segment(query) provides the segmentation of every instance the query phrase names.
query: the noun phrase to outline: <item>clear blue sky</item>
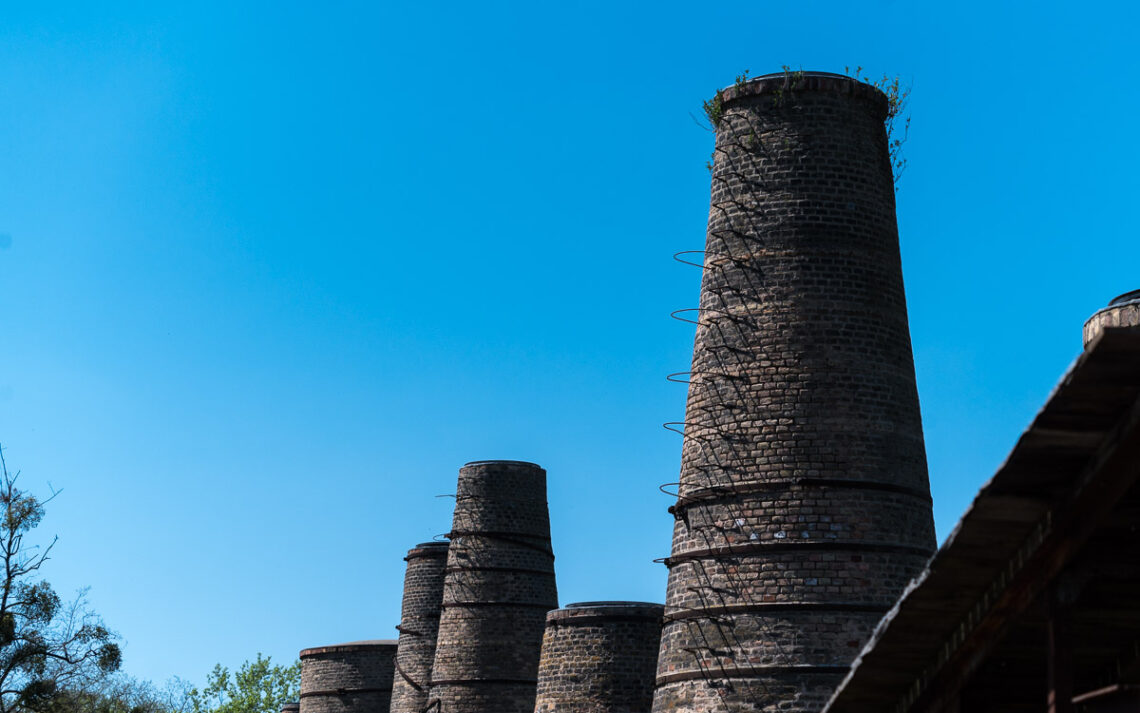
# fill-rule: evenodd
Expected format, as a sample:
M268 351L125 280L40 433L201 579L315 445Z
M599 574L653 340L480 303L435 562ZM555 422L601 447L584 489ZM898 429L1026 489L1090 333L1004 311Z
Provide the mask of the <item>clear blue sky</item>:
M44 574L64 593L90 584L92 604L125 639L125 670L159 682L174 674L200 682L215 661L233 666L260 651L288 661L303 647L395 634L406 548L449 529L456 470L465 460L530 459L547 467L561 600L663 598L671 519L657 484L677 479L680 442L659 425L683 413L685 390L663 378L688 367L693 333L667 314L696 303L700 271L673 262L672 252L703 247L712 136L694 123L702 101L746 67L756 74L792 67L898 74L913 87L907 169L898 198L903 260L939 532L943 538L1079 351L1082 320L1117 294L1137 287L1137 5L1037 3L1009 11L1004 3L637 3L107 3L6 3L0 16L0 442L30 488L62 487L41 529L62 538Z

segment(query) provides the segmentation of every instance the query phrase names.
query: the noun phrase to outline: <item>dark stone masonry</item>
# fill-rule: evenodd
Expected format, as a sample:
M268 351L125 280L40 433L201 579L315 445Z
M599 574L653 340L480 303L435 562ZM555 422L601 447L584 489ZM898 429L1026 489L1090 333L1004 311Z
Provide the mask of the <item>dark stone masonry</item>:
M460 470L448 557L429 705L438 707L439 713L533 713L540 652L547 611L558 607L546 492L546 471L534 464L514 461L482 461L467 464Z
M300 652L301 674L300 713L383 713L389 710L397 642L390 640L369 640L305 649Z
M655 673L663 609L663 605L638 602L587 602L572 604L548 613L539 669L535 713L648 713L652 705Z
M891 169L884 123L889 100L874 87L837 74L791 73L758 78L725 90L717 133L702 287L689 390L678 500L671 509L675 522L654 712L817 711L822 707L877 623L934 550L935 540L899 253Z
M418 545L409 551L405 559L408 563L405 576L391 707L391 713L421 713L428 701L442 599L448 544L443 542L427 542Z

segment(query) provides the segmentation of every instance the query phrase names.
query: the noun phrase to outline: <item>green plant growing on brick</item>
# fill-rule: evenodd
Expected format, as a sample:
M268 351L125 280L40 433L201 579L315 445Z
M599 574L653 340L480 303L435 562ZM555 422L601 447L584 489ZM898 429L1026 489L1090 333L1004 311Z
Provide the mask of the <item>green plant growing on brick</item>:
M710 99L704 101L702 105L707 119L709 123L714 129L718 127L723 115L723 102L721 92L717 91L715 95Z
M711 99L704 101L702 105L710 130L716 132L723 118L723 100L722 91L718 90ZM736 76L733 87L739 91L750 79L750 70L745 69L742 73ZM706 169L712 174L715 161L715 148L706 164Z
M884 122L888 140L889 158L896 192L901 176L907 167L907 161L901 150L908 137L911 117L906 111L911 88L903 85L900 78L884 75L881 79L873 80L865 74L861 65L853 69L845 66L845 75L876 88L886 95L888 102L887 112ZM789 65L782 65L786 82L773 91L773 102L774 106L782 106L799 87L804 75L804 70L792 70ZM717 91L711 98L703 102L703 109L711 130L716 131L724 117L724 100L722 91ZM735 80L733 87L738 90L751 79L749 70L744 70ZM706 165L711 174L714 166L715 150Z
M886 95L888 102L885 124L888 140L889 155L896 191L902 174L907 166L907 161L902 152L902 148L908 136L912 116L906 111L911 90L909 86L903 86L898 75L892 78L885 74L881 79L875 80L864 74L862 66L856 66L852 72L851 67L845 67L845 73L857 80L874 87Z
M803 69L792 71L789 65L781 65L785 76L785 83L775 90L773 98L773 106L782 106L791 94L798 89L804 75Z
M704 101L702 105L709 124L712 130L718 128L723 116L723 100L722 91L718 90L711 99ZM750 79L750 71L746 68L742 73L735 78L733 87L738 90L744 86Z

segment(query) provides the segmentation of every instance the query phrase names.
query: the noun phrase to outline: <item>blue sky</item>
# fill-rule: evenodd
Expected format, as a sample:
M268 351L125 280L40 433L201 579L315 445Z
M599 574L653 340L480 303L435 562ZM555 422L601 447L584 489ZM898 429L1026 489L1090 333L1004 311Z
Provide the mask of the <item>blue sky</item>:
M594 3L145 3L5 4L0 21L0 443L31 489L62 488L41 529L61 538L44 575L63 593L87 586L94 606L125 639L125 670L160 682L173 674L201 682L215 661L234 666L260 651L286 661L303 647L395 634L405 550L448 529L456 472L466 460L529 459L547 467L561 601L663 598L671 519L657 485L678 478L680 439L659 424L682 417L685 391L664 376L688 368L693 332L667 314L696 303L700 270L673 262L673 252L703 247L712 136L694 122L703 100L745 68L756 74L791 67L898 75L913 88L906 171L898 195L901 245L939 533L944 538L980 484L993 472L1079 349L1082 320L1117 294L1140 287L1134 202L1137 185L1135 5L956 3Z

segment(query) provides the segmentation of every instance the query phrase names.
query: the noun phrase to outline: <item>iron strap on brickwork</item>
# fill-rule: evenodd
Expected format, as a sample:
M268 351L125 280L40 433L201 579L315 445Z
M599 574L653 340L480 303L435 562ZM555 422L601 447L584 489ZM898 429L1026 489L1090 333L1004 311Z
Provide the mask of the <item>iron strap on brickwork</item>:
M722 678L753 679L788 673L807 674L841 675L845 674L850 670L850 665L805 665L753 665L748 668L741 668L733 666L717 666L717 672ZM709 677L706 672L699 670L667 674L656 678L657 685L694 680L704 680Z
M547 604L537 603L507 602L479 601L471 601L469 602L445 602L441 604L441 609L445 609L451 607L511 607L534 608L543 609L549 611L556 608Z
M424 632L421 632L405 627L402 625L396 625L394 628L398 631L403 634L408 634L414 636L425 636ZM434 616L429 618L438 618L438 615ZM428 618L426 617L420 617L423 618Z
M480 571L501 572L513 573L549 575L549 569L526 568L516 567L482 566L471 566L455 565L444 568L444 573Z
M409 676L400 665L397 659L394 663L396 670L404 680L407 683L417 691L422 692L426 689Z
M773 543L751 542L682 552L659 560L668 567L694 560L738 557L739 556L755 556L770 552L775 553L783 553L802 550L829 550L905 554L928 557L933 553L927 547L893 543L867 543L862 541L830 540L788 540Z
M690 619L710 618L722 615L741 615L754 614L761 616L771 612L803 612L826 611L860 612L882 614L890 610L893 604L874 604L851 602L753 602L755 603L721 605L696 608L688 608L665 614L663 619L664 623Z
M554 554L549 544L544 547L528 540L538 540L549 543L551 538L513 532L483 531L465 531L453 530L443 535L449 539L453 540L458 537L482 537L510 542L514 544L546 554L553 558Z
M349 689L343 688L302 692L299 697L303 698L319 696L343 696L351 694L374 693L384 693L393 691L391 687L376 687L372 688L367 688Z
M696 488L686 494L674 493L664 490L665 487L680 485L676 482L667 483L659 488L665 493L677 497L679 501L673 508L685 507L734 498L733 497L758 493L774 490L804 487L834 488L891 492L917 498L929 502L932 496L918 489L889 482L864 480L864 481L830 478L803 477L786 480L776 480L737 482L730 485Z
M616 614L610 615L599 614L595 615L586 615L547 620L546 627L571 626L586 626L617 622L640 622L653 621L655 617L645 615L625 614Z
M484 678L482 679L449 679L437 680L433 679L431 686L444 685L495 684L520 685L535 685L537 682L537 678L522 679L506 678Z

